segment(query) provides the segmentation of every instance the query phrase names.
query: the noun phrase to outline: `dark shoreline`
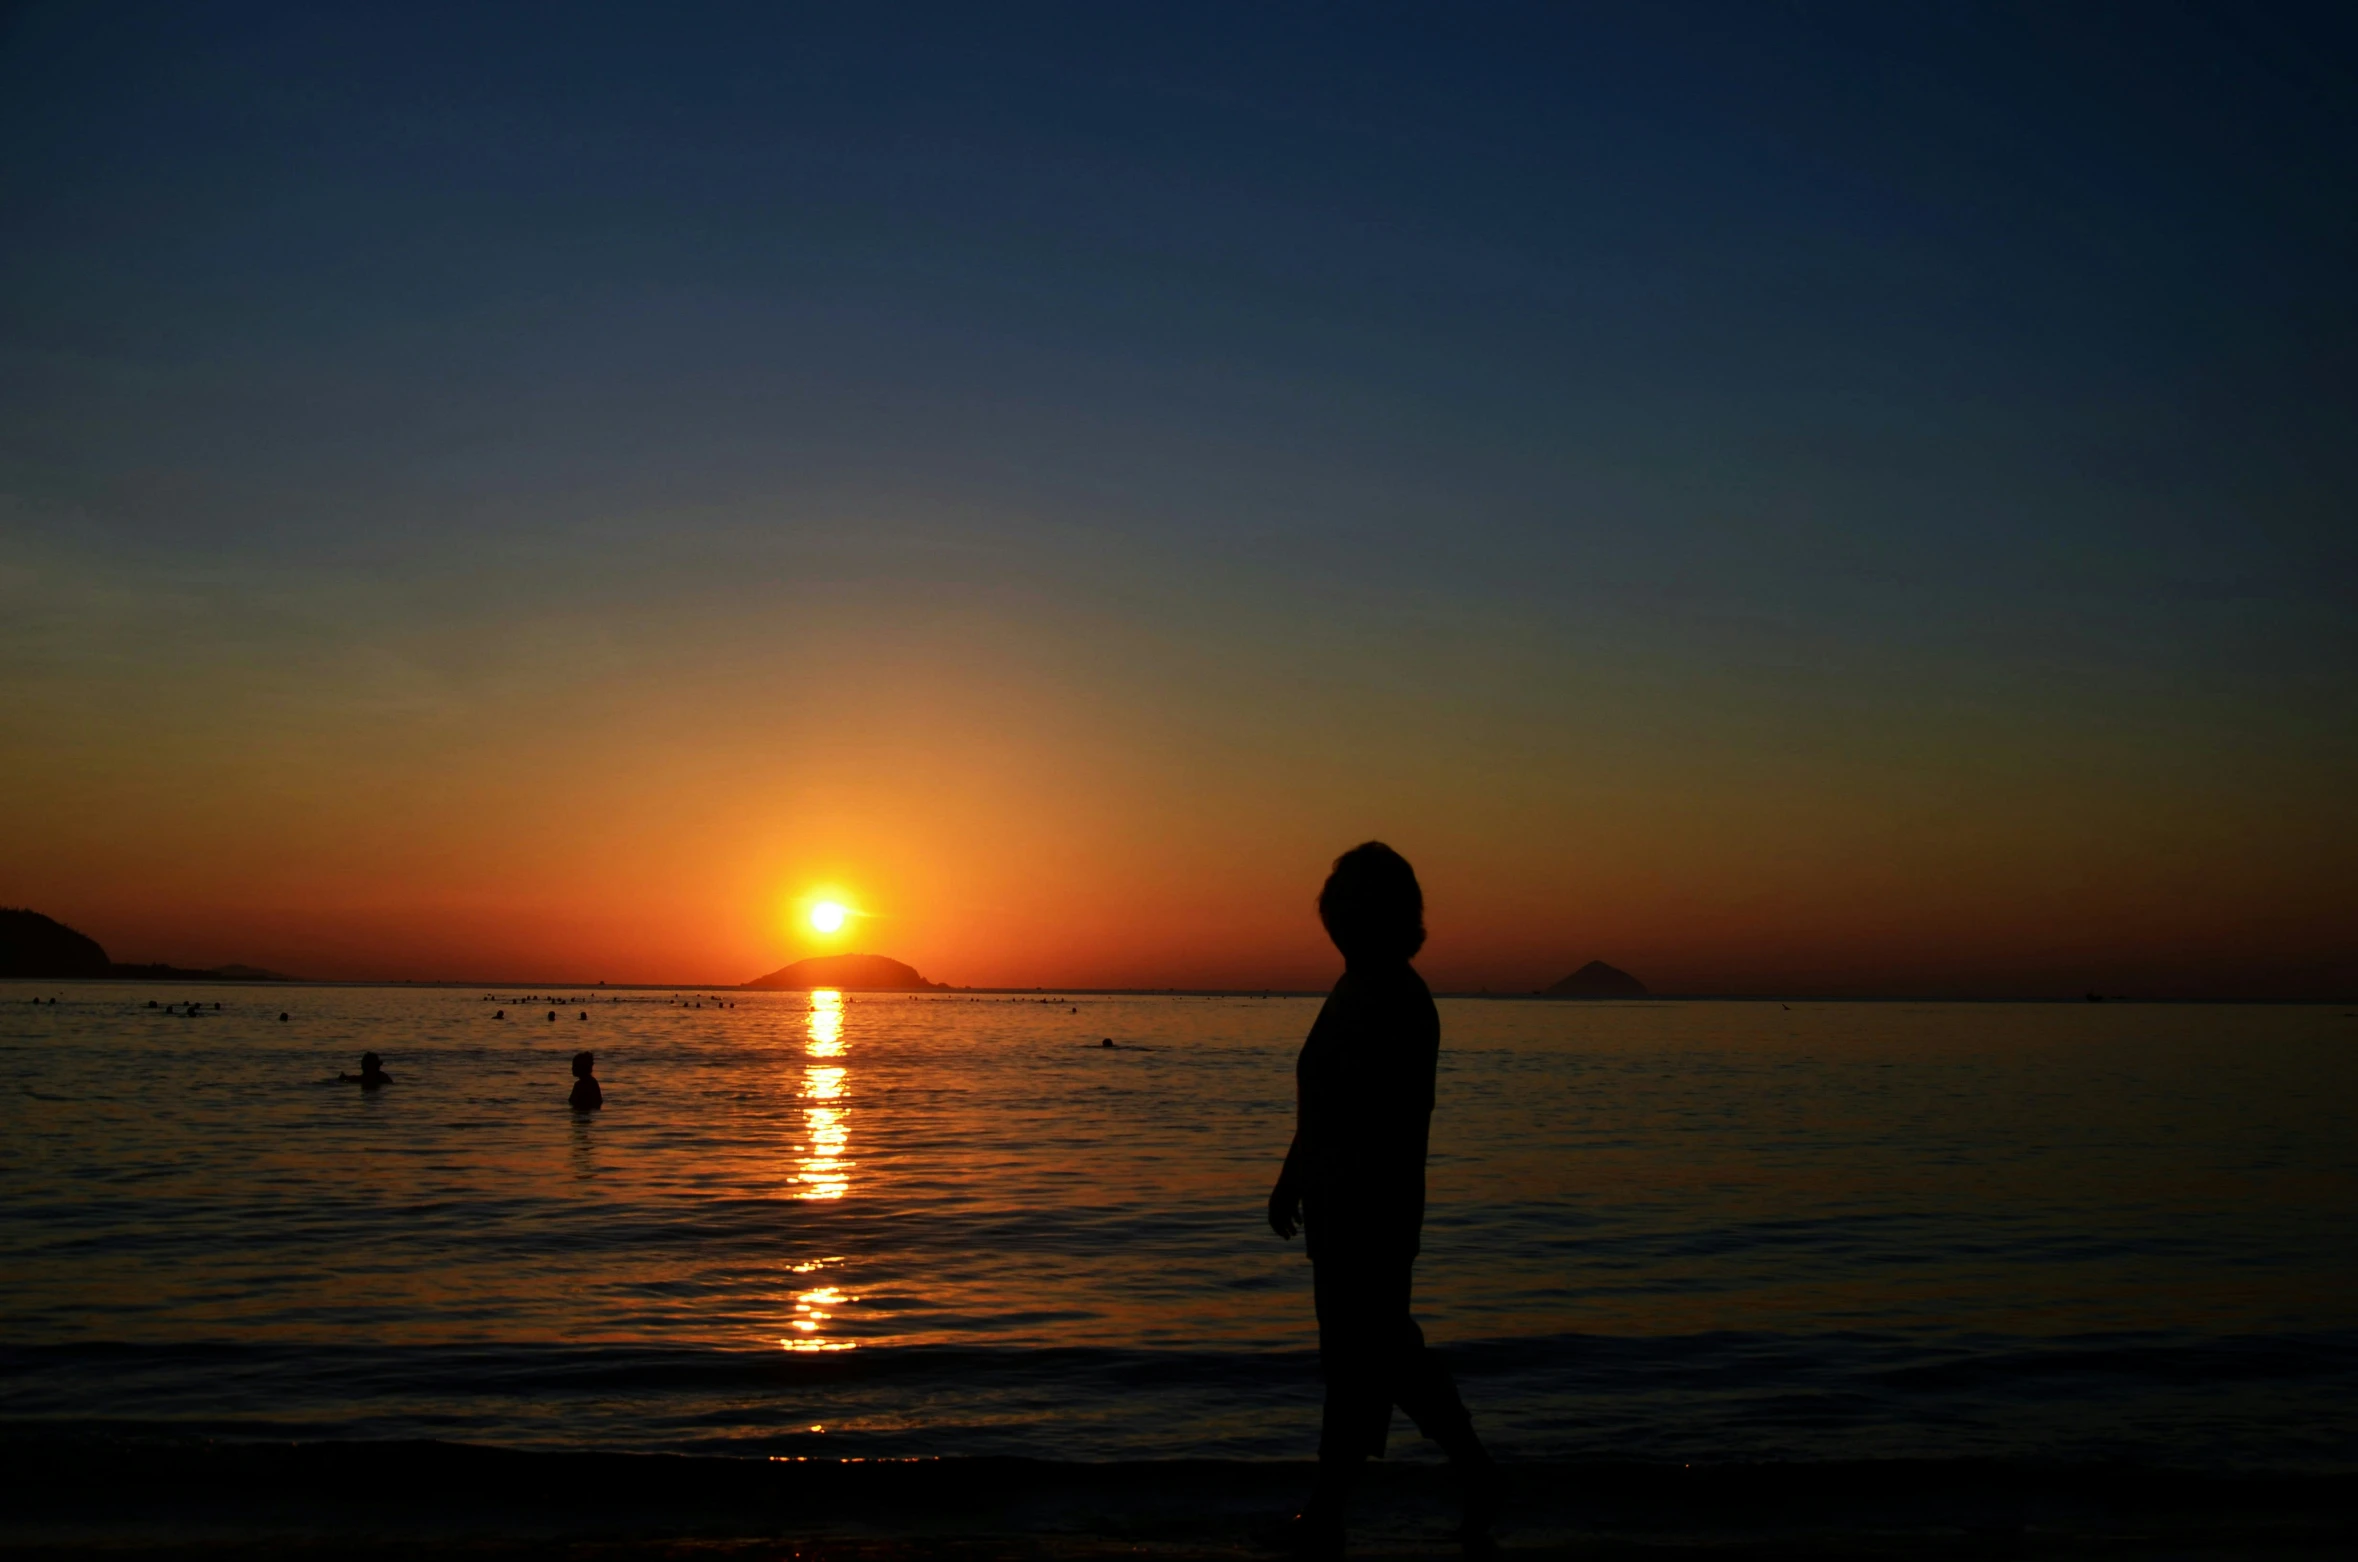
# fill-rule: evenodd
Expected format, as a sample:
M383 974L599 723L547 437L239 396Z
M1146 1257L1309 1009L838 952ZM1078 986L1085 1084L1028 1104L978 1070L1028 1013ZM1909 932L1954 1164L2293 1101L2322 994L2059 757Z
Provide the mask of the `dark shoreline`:
M1307 1464L1200 1461L1089 1464L1016 1459L780 1460L584 1452L530 1452L436 1442L225 1443L36 1436L21 1423L0 1445L0 1543L12 1556L301 1556L463 1553L469 1557L775 1555L783 1542L798 1557L1242 1557L1267 1551L1273 1525L1308 1485ZM2358 1549L2358 1474L2216 1474L2111 1465L1893 1461L1806 1465L1523 1464L1510 1467L1506 1553L1525 1556L1942 1557L2346 1556ZM1354 1528L1354 1551L1395 1556L1453 1556L1451 1478L1435 1465L1395 1462L1372 1470Z

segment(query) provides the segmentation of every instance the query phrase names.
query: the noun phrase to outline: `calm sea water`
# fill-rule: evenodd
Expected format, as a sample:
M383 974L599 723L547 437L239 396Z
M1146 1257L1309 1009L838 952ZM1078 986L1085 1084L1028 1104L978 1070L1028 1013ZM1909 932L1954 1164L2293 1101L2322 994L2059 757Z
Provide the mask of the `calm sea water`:
M1263 1225L1263 1197L1291 1125L1291 1062L1316 1000L735 994L563 993L561 1004L439 989L0 985L0 1422L249 1437L445 1437L506 1444L771 1453L1023 1453L1062 1458L1307 1457L1318 1402L1306 1263ZM2341 1008L1448 1001L1419 1311L1494 1443L1511 1456L1701 1459L2024 1456L2288 1469L2358 1468L2358 1022ZM594 1047L609 1105L587 1121L566 1109L568 1055ZM376 1094L326 1082L371 1048L396 1079ZM193 1017L144 1005L187 997L222 1006Z

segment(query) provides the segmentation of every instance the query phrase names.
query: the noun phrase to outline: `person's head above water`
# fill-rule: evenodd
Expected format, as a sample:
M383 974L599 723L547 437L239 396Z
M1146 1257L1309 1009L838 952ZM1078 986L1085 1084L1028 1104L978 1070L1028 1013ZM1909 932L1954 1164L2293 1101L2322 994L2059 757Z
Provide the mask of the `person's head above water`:
M586 1051L575 1053L572 1060L571 1067L572 1074L577 1078L588 1078L594 1069L594 1053Z
M1414 957L1425 941L1421 888L1408 861L1381 842L1369 841L1338 856L1317 900L1320 918L1328 934L1349 965L1408 960Z
M383 1071L381 1059L374 1051L362 1054L360 1073L356 1075L338 1074L338 1081L359 1083L366 1089L373 1089L390 1081L390 1076Z

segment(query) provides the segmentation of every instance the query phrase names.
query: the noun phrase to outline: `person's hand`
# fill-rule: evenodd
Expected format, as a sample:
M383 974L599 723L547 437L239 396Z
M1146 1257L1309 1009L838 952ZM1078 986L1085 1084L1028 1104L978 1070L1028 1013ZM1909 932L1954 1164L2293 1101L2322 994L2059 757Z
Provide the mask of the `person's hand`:
M1268 1217L1271 1227L1280 1238L1291 1239L1299 1229L1301 1197L1289 1180L1282 1175L1269 1196Z

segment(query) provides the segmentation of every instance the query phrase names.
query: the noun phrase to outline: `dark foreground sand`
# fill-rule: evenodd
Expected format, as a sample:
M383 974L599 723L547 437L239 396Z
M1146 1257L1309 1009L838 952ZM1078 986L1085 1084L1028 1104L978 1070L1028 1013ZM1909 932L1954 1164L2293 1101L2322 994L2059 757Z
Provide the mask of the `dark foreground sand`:
M900 1559L1248 1558L1270 1556L1271 1527L1307 1485L1307 1466L1239 1463L1067 1464L995 1459L894 1462L787 1462L597 1454L521 1453L443 1444L223 1444L19 1437L0 1442L0 1546L12 1557L232 1558L403 1557L633 1562L645 1558L896 1562ZM1594 1558L2007 1557L2336 1559L2358 1557L2358 1475L2231 1478L2120 1468L1898 1463L1685 1469L1635 1465L1524 1465L1511 1469L1507 1556ZM1451 1557L1452 1492L1445 1470L1401 1463L1372 1471L1353 1552L1386 1557Z

